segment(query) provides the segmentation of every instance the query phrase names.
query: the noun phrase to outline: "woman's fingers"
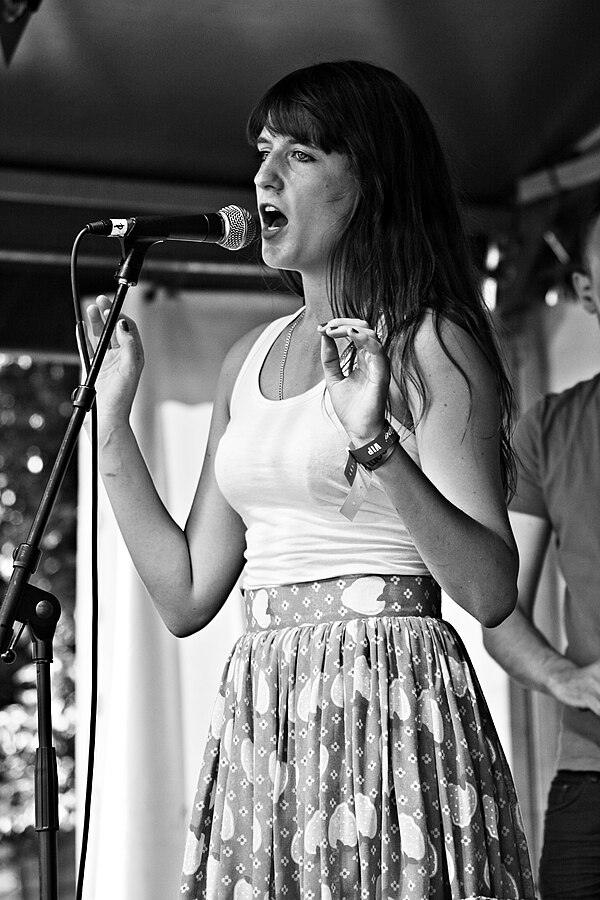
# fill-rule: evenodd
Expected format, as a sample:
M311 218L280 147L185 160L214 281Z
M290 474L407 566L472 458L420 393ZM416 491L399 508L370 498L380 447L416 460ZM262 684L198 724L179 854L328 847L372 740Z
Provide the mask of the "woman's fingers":
M321 353L323 364L331 376L338 380L343 377L335 340L344 337L351 341L358 352L357 358L359 367L369 372L371 376L385 378L389 377L389 366L387 356L375 331L364 320L348 319L335 319L318 327L323 339Z
M325 379L334 410L351 439L358 445L362 444L361 437L379 433L380 424L384 417L389 388L390 370L388 358L374 330L364 320L350 319L336 319L319 326L321 337L321 357ZM351 370L345 373L342 369L337 342L341 339L349 339L357 350L355 360Z
M324 375L327 383L330 384L336 381L343 380L344 376L342 370L339 355L335 341L320 326L319 329L321 333L321 359Z
M87 316L94 342L96 345L101 335L112 306L112 301L104 295L99 295L94 302L89 305L87 309ZM136 331L135 321L126 316L120 316L111 336L111 348L116 349L122 345L121 336L133 335Z
M135 368L140 370L144 363L144 353L141 339L135 321L129 317L121 316L117 323L114 335L118 343L119 348L125 353L130 362Z
M107 298L98 297L96 301L90 304L87 308L86 313L89 325L94 336L99 337L104 325L104 320L101 309L100 301L103 299L107 300Z
M347 382L347 389L351 381L356 389L361 384L363 390L369 383L377 395L386 393L389 387L390 375L389 360L374 330L364 320L348 319L335 319L318 327L321 337L321 357L326 383L330 389L342 382ZM357 353L355 366L352 372L345 375L342 367L336 340L340 338L347 338L353 343Z
M112 304L108 297L101 295L87 307L86 313L89 326L88 331L92 345L95 348L102 333L106 320L111 308ZM113 339L111 346L118 346Z
M321 334L333 339L345 337L352 341L358 350L367 350L373 353L384 353L379 339L376 333L366 321L355 319L333 319L319 326L319 330Z
M354 326L369 329L371 327L367 321L348 317L339 317L337 318L333 318L319 326L319 328L333 329L336 328L344 328L350 326Z

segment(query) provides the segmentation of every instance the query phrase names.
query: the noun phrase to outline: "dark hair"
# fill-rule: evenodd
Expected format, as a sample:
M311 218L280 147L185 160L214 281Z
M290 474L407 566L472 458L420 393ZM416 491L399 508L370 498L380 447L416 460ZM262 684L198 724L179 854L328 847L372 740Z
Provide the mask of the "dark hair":
M494 373L502 410L500 434L503 482L507 495L514 485L514 461L510 443L512 389L504 369L488 310L483 302L447 164L433 126L419 98L399 77L387 70L363 61L348 60L322 63L292 72L268 90L248 118L247 139L254 144L263 128L316 146L328 153L334 151L348 155L358 186L358 198L332 250L329 268L330 297L334 314L362 318L381 332L385 350L399 362L397 380L403 401L408 410L408 382L412 382L420 393L422 411L427 408L428 398L414 349L415 335L427 312L431 312L436 332L445 352L460 369L443 342L442 325L444 317L461 326L481 348ZM302 296L302 282L299 273L280 273L289 287Z

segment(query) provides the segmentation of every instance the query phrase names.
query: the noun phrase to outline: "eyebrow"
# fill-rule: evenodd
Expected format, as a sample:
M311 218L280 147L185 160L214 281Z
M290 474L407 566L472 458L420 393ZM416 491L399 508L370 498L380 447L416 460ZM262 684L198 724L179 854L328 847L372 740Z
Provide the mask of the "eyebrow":
M270 132L263 134L262 132L257 137L255 141L257 145L261 143L273 143L274 139L279 137L284 139L287 144L293 144L298 143L315 150L319 150L323 148L309 140L307 140L287 134L274 134Z

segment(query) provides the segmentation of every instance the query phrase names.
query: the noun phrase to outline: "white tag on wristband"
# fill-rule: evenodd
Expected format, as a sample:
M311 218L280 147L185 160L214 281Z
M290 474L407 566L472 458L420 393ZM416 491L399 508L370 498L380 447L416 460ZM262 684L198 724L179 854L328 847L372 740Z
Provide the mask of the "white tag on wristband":
M348 460L344 472L346 478L350 484L351 488L343 504L339 511L348 519L352 521L367 495L372 477L372 474L357 464L356 460L348 453Z

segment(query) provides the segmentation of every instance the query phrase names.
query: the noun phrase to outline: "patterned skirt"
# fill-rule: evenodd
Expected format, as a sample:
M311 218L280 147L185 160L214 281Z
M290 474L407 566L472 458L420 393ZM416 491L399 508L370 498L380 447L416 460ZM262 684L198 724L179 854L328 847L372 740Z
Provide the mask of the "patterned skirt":
M439 586L430 577L368 575L246 591L247 632L237 641L227 662L210 729L186 846L181 892L184 897L217 900L401 900L535 897L525 836L510 772L477 680L459 637L441 617Z

